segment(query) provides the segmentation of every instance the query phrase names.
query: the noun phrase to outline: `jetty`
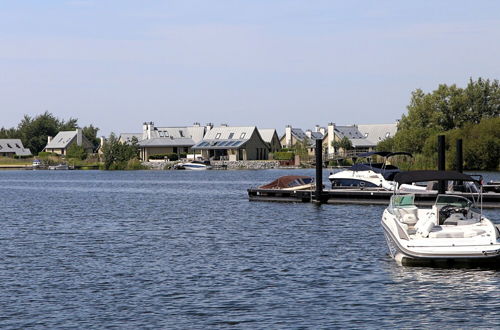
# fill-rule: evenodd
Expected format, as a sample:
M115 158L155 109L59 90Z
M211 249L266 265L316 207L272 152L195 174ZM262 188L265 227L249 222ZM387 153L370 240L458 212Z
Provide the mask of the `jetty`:
M316 150L320 150L316 154L316 183L316 190L289 190L271 189L251 188L247 190L249 201L272 202L314 203L323 204L347 204L370 205L388 205L390 198L395 192L377 187L372 188L364 187L335 187L325 190L321 184L322 172L322 161L321 141L317 140ZM482 194L466 192L453 192L453 194L466 197L475 201L479 204L481 198L483 208L489 208L500 209L500 193L492 191L483 192ZM430 191L414 192L415 196L415 204L419 206L427 206L431 205L435 202L437 195L445 193L444 186L441 184L438 191ZM444 142L444 136L438 136L438 169L443 171L445 167ZM457 143L458 158L457 165L457 170L462 172L461 163L461 147L462 141Z

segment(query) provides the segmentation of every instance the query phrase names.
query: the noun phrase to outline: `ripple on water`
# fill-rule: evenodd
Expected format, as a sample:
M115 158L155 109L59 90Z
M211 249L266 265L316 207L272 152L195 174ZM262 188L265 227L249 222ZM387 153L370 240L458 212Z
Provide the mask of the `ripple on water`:
M493 328L497 326L500 303L500 277L498 272L481 270L412 268L398 267L387 255L379 220L383 206L363 206L257 203L249 203L244 189L270 181L291 171L259 171L156 172L16 171L0 172L0 200L2 207L0 239L0 326L7 328L45 327L188 328L390 328L398 327ZM499 223L500 212L488 210L487 215ZM301 170L294 173L314 174L309 170Z

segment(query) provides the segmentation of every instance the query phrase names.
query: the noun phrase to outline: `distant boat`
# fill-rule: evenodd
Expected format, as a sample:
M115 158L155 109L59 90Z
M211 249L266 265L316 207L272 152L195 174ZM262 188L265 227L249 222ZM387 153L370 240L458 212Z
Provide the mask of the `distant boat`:
M175 164L174 169L183 170L207 170L212 169L209 162L199 161L191 161L191 162Z
M33 168L36 168L41 166L42 164L41 160L38 159L34 159L32 163Z
M292 190L299 190L312 189L315 185L315 181L314 177L306 176L283 176L270 183L259 187L259 189L269 189Z
M59 165L49 166L48 169L51 170L69 170L69 166L66 164L57 164Z

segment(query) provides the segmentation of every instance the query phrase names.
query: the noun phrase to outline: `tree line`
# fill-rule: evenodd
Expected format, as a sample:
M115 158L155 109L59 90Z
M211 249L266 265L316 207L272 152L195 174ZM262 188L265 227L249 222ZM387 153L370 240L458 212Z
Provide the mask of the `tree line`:
M59 119L47 111L42 114L31 118L29 115L25 115L17 127L7 128L4 127L0 128L0 138L21 139L24 147L29 149L35 155L42 151L47 144L48 135L54 137L60 131L70 131L78 129L78 119L72 118L65 120ZM83 135L92 143L95 151L99 146L99 140L97 136L99 129L91 124L82 128Z
M412 92L410 103L407 107L407 114L403 114L398 125L398 130L395 136L380 142L377 146L377 150L400 151L406 151L415 154L413 168L435 168L437 156L437 135L442 134L447 136L448 164L452 167L453 161L455 140L463 138L464 152L464 168L469 169L484 170L499 169L500 165L500 86L499 81L480 78L476 80L470 79L466 87L462 88L452 85L440 84L436 90L426 93L419 89Z

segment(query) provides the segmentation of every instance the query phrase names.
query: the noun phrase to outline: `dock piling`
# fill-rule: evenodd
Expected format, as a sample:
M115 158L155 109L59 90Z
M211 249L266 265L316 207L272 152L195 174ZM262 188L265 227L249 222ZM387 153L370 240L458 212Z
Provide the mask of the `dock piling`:
M438 135L438 170L443 171L447 170L446 169L445 162L445 136L443 135ZM444 194L446 190L447 181L441 181L441 179L438 183L438 193L440 194Z
M315 192L314 201L317 203L321 203L321 198L323 189L322 176L322 166L323 168L322 159L322 140L320 139L316 139L315 149L316 167L316 188Z

